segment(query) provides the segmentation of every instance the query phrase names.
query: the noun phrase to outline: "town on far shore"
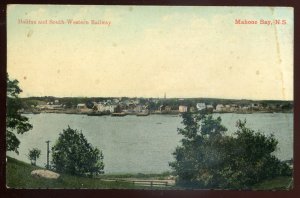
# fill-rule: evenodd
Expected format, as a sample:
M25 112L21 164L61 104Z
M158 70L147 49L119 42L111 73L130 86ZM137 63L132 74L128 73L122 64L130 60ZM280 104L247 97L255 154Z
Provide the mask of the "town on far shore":
M293 101L269 100L244 100L228 99L206 98L166 98L166 93L163 98L123 97L60 97L62 98L49 96L41 97L35 97L21 98L22 106L21 113L27 114L50 113L83 114L99 116L103 115L120 116L132 115L145 116L152 114L179 114L187 112L195 113L195 112L206 109L208 112L215 113L239 113L244 114L257 113L274 113L281 112L288 113L293 112Z

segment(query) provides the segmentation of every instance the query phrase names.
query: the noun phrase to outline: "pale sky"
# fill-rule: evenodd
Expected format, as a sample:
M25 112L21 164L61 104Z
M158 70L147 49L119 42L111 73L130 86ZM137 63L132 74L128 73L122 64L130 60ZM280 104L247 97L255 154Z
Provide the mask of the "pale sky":
M121 96L138 97L163 97L166 91L167 97L204 97L246 99L270 99L293 100L293 8L247 7L228 7L132 6L89 6L25 5L9 5L7 12L7 56L8 63L7 68L10 78L18 79L23 90L22 97L33 96L44 96L71 97L82 96L117 97ZM61 24L49 24L50 20L94 20L110 21L110 25L79 24L75 25ZM248 20L281 20L286 20L287 24L283 25L267 25L255 24L241 25L235 24L235 19ZM47 20L48 24L18 24L18 19L36 21Z

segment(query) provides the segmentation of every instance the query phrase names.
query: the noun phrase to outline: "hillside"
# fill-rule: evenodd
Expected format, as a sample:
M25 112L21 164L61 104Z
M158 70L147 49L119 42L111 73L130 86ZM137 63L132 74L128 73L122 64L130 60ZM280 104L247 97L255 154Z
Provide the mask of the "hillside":
M33 189L44 188L61 188L76 189L80 188L85 189L153 189L153 187L148 187L135 185L133 183L124 181L103 181L99 179L95 178L78 177L62 174L59 179L55 180L40 178L36 178L30 175L31 171L37 169L42 169L39 167L34 166L7 156L6 183L9 188L29 188ZM292 188L291 177L279 177L273 179L262 182L253 186L253 190L287 190L288 188ZM103 179L106 179L118 177L120 179L124 177L129 178L133 176L127 174L125 175L103 175ZM170 187L154 187L156 189L183 189L180 187L176 186ZM149 179L149 177L153 177L153 175L143 175L143 179ZM154 175L156 179L159 176Z
M62 174L59 179L55 180L42 178L36 178L31 175L31 171L37 169L42 169L39 167L33 166L29 164L25 163L9 157L7 157L7 167L6 174L7 176L6 181L8 188L68 188L90 188L113 189L136 188L133 183L125 182L112 182L102 181L99 179L80 177L73 176Z

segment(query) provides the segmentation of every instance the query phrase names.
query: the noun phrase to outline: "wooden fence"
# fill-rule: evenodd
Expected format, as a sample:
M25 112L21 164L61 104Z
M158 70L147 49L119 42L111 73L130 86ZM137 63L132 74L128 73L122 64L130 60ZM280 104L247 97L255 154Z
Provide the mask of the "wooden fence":
M158 186L156 187L163 186L174 186L175 182L174 182L171 180L142 180L126 179L100 179L103 181L120 182L124 182L133 183L134 185L151 186L151 187Z

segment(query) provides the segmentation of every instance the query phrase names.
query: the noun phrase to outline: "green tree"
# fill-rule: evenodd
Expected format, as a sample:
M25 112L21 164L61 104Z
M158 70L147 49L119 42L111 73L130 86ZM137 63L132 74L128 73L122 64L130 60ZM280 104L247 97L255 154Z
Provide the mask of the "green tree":
M31 162L32 165L36 165L36 161L40 156L41 152L42 151L36 148L31 149L33 150L29 150L28 158Z
M76 130L72 129L68 126L69 127L60 134L58 139L55 144L52 148L52 166L56 171L70 174L75 175L82 175L80 176L86 175L91 176L100 174L104 173L103 170L104 169L103 156L102 152L98 148L94 148L90 143L88 143L86 139L82 133Z
M184 135L181 141L182 145L177 147L174 153L175 161L169 164L175 171L178 177L177 184L188 187L203 188L232 188L237 189L241 188L245 189L249 188L254 184L265 179L283 175L291 175L291 169L285 164L279 161L272 153L276 150L278 142L273 136L266 136L260 133L247 128L245 122L238 121L237 124L238 129L234 136L229 136L224 133L228 130L221 124L221 117L215 118L205 112L197 114L186 113L182 115L184 128L178 130L179 134Z
M18 96L22 91L19 87L18 82L19 84L18 80L10 80L7 74L7 94L6 109L7 107L6 114L6 150L9 151L13 151L17 153L18 155L18 149L20 144L20 140L17 138L15 133L20 134L22 134L32 129L32 125L29 122L28 118L24 116L21 115L20 111L22 108L22 104Z
M277 176L288 176L292 175L292 171L287 164L282 162L272 154L277 148L278 142L272 134L267 136L260 132L256 132L251 129L246 127L246 121L242 121L238 120L237 125L236 137L232 139L231 143L227 145L227 157L225 158L226 162L224 166L226 170L221 173L224 178L230 178L226 185L227 187L240 188L248 188L252 185L261 181L267 179L273 178Z

